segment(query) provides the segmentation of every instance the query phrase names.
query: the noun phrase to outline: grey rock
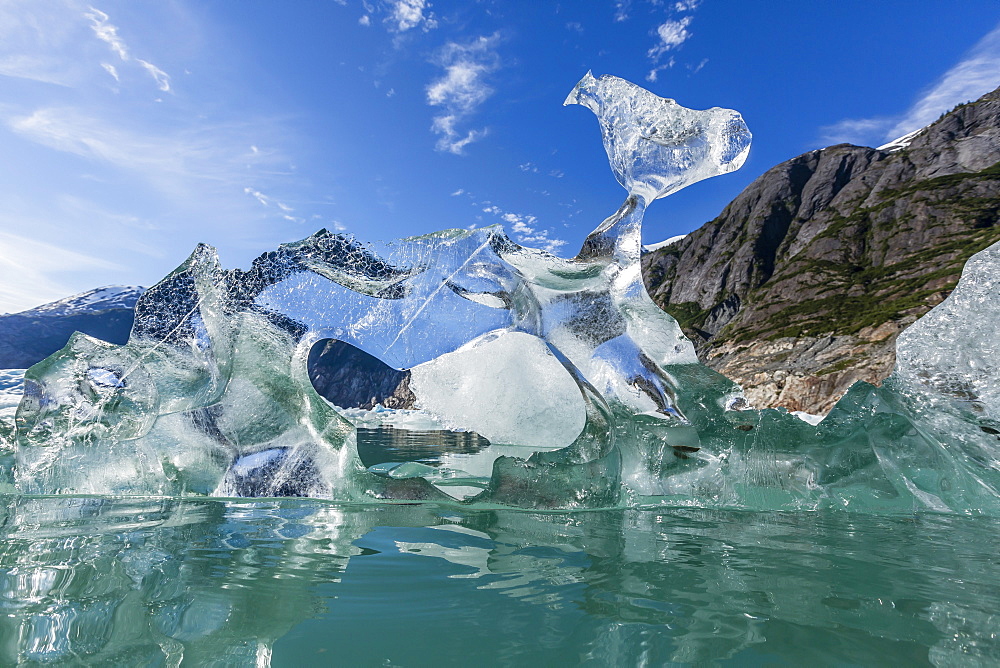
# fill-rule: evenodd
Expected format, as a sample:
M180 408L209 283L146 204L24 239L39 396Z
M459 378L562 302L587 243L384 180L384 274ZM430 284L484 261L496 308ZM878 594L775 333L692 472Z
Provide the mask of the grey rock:
M1000 89L955 109L915 135L907 147L892 151L842 144L806 153L775 166L753 182L714 219L677 242L647 254L643 259L644 280L654 301L678 319L705 363L741 383L758 406L779 406L811 412L826 412L856 379L878 383L892 371L895 339L899 331L946 297L954 286L968 257L1000 238Z

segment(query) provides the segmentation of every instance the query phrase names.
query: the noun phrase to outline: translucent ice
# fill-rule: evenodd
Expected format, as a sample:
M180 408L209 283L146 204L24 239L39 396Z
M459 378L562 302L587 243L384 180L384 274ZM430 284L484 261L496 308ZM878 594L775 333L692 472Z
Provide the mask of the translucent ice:
M621 185L631 194L640 196L648 203L700 180L739 169L744 163L749 151L751 136L739 112L716 107L702 112L684 108L671 99L662 98L624 79L607 75L596 79L589 71L569 95L564 104L583 104L598 116L605 146L613 172Z
M749 411L737 385L701 365L675 321L652 303L640 277L641 221L648 203L698 180L739 168L747 154L751 135L737 112L720 109L692 111L615 77L586 76L568 97L597 114L612 168L628 194L622 206L589 234L576 258L563 259L513 243L499 227L451 230L374 247L324 231L260 256L248 271L222 269L213 248L200 245L184 264L141 297L128 345L116 346L77 334L63 350L28 370L17 416L16 485L25 493L262 496L315 496L342 500L455 498L530 507L589 507L653 503L763 508L811 508L830 505L877 511L942 510L998 512L995 339L968 323L996 308L997 251L979 254L956 293L901 341L899 370L881 389L859 383L818 426L781 411ZM422 452L442 451L421 461L393 459L394 449L374 442L397 439ZM970 332L956 337L952 322L961 322ZM445 434L462 447L445 451Z

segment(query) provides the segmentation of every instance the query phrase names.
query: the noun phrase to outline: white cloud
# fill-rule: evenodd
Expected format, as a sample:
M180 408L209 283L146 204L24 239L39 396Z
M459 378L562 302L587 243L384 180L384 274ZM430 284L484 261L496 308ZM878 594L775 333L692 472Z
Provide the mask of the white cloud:
M228 266L249 260L264 248L288 239L288 223L330 203L300 196L309 186L288 178L294 169L284 149L303 141L287 118L260 118L221 92L246 91L245 101L253 101L257 85L250 76L228 80L229 68L240 60L178 3L154 3L138 14L115 9L120 3L89 7L88 0L0 0L0 74L59 85L17 86L25 92L0 104L0 148L10 164L24 165L0 183L0 229L45 241L34 244L0 234L0 311L28 307L108 282L151 283L168 272L199 240L218 245ZM184 71L183 64L197 65L200 88L175 97L166 92L182 86L166 72ZM243 187L247 185L270 202L268 206ZM177 45L161 54L152 44ZM151 106L149 98L159 96L164 103Z
M682 0L674 4L674 11L679 12L694 11L701 4L701 0Z
M454 197L463 195L466 191L465 190L461 188L451 193L451 196Z
M299 223L305 222L304 219L290 215L296 210L290 206L251 187L244 187L244 193L253 197L262 205L266 207L273 205L282 212L280 215L282 219L292 222Z
M144 182L166 195L179 201L188 201L196 191L207 197L207 191L220 185L227 189L246 177L247 161L276 163L282 156L271 153L264 155L247 150L246 133L254 130L250 122L174 128L168 131L158 128L144 128L121 119L92 116L74 108L62 107L43 107L28 115L4 119L10 130L24 138L55 150L74 155L114 168L124 176Z
M693 20L693 16L688 15L677 19L671 18L665 21L656 28L655 33L657 41L647 52L647 56L653 65L646 77L646 81L657 82L660 72L673 67L676 63L676 58L671 55L664 63L663 58L669 52L678 48L691 37L692 33L688 29ZM693 11L700 4L699 0L687 0L674 3L672 8L673 12L682 12Z
M656 82L658 79L659 73L667 69L671 68L676 64L676 60L674 57L670 57L666 62L651 69L647 75L645 80L652 82Z
M656 33L660 41L648 51L647 55L656 62L668 51L678 47L691 37L691 33L687 29L690 25L693 19L690 15L677 20L669 19L656 28Z
M429 10L430 4L423 0L394 0L390 5L390 15L384 20L390 29L396 32L404 32L421 25L424 30L429 30L437 27L437 22L432 13L424 14L425 10Z
M541 248L551 253L555 253L559 248L566 245L566 241L552 237L551 230L538 228L538 219L532 215L507 212L495 205L483 207L482 211L496 216L505 223L505 227L517 242L532 247Z
M156 82L159 89L164 92L170 92L170 77L164 72L153 64L141 59L135 59L153 78Z
M491 36L483 36L467 44L449 42L438 54L435 62L444 68L444 75L427 86L426 93L428 105L442 107L443 112L433 118L432 131L440 136L436 146L437 150L461 154L467 145L485 136L486 129L460 130L459 126L472 115L492 95L493 90L485 81L485 76L497 69L500 63L494 48L499 39L498 33Z
M875 142L881 143L880 139L884 138L889 128L896 124L897 120L890 117L882 117L878 118L858 119L845 119L831 125L820 128L822 142L827 145L846 143L863 145Z
M127 61L130 59L128 49L124 42L118 35L118 28L109 22L110 17L105 13L90 6L90 10L83 15L91 21L91 27L96 36L101 40L107 43L115 53L119 56L122 61Z
M915 104L908 111L902 120L890 129L886 139L894 138L920 128L934 121L943 113L958 104L976 99L1000 85L1000 24L974 46L965 59L952 68Z
M631 0L618 0L614 3L615 7L615 22L623 22L629 18L629 12L631 4Z
M370 15L366 14L360 17L358 21L359 25L367 27L371 26L371 20Z
M107 63L101 63L101 66L117 81L121 81L116 68L115 66Z
M266 206L270 206L270 198L264 194L250 187L244 187L244 193L252 196L259 201L262 205Z
M0 75L37 81L62 86L68 85L67 74L56 59L43 56L35 56L24 54L17 54L0 58Z
M835 143L848 142L863 145L880 145L926 126L956 105L976 99L996 88L1000 82L1000 25L998 25L972 48L961 61L950 69L907 110L900 115L855 119L845 119L820 129L821 140L825 143Z
M23 137L56 150L108 163L120 168L159 177L170 175L195 175L201 172L198 158L210 149L206 146L199 146L197 142L179 137L155 137L133 132L85 115L72 108L40 108L30 115L8 119L9 128Z
M53 275L97 269L107 271L121 270L120 266L115 263L40 241L0 231L0 312L16 312L64 297L73 291Z
M85 58L79 57L85 49L84 44L92 43L92 32L85 21L81 20L79 11L73 12L73 19L66 20L67 11L61 2L39 2L35 0L1 0L0 5L0 75L25 79L63 86L71 86L83 77L91 63L84 63ZM77 58L64 57L66 50L72 50ZM104 53L106 46L102 43L99 48Z
M153 79L160 90L164 92L170 92L169 75L157 66L146 60L131 57L129 48L119 34L117 26L111 24L109 15L98 9L91 7L83 14L90 22L91 28L97 38L106 43L111 49L124 62L134 62L141 66ZM102 63L102 67L110 73L119 82L120 78L113 66Z

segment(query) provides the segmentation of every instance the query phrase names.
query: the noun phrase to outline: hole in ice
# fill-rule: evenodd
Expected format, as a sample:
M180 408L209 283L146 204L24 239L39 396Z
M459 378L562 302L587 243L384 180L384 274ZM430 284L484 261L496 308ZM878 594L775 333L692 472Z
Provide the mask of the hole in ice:
M308 365L310 381L318 393L333 404L342 408L357 408L372 409L378 404L387 408L406 409L414 407L415 397L409 388L410 372L393 368L378 358L348 343L335 339L322 339L314 344L310 350Z
M275 447L239 457L230 468L220 488L220 496L249 497L296 497L307 496L319 486L319 473L313 460L309 458L296 455L290 448Z

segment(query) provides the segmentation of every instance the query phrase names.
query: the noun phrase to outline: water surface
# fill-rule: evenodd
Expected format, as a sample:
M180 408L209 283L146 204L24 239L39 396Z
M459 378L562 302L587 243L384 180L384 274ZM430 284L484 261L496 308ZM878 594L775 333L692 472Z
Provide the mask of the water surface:
M762 513L676 509L643 509L545 513L438 505L345 506L314 500L160 500L8 497L3 500L3 548L0 557L0 662L4 664L268 665L520 665L813 664L995 665L1000 659L997 631L1000 606L1000 562L994 540L1000 525L996 519L927 514L908 517L875 517L838 512Z

